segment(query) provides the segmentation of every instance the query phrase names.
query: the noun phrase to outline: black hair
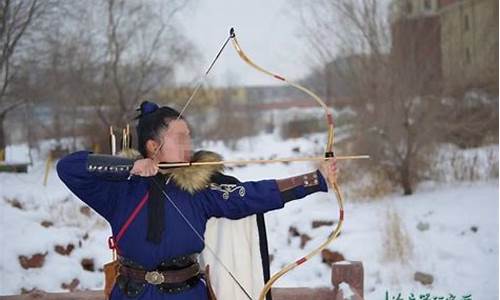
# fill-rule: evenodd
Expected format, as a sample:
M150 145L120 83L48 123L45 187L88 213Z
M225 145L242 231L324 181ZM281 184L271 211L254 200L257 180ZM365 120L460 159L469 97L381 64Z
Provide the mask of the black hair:
M170 107L166 106L159 107L157 104L148 101L144 101L137 110L141 113L135 118L139 120L136 128L138 140L138 150L145 159L148 153L147 154L146 142L149 140L157 140L161 130L168 128L169 123L173 120L179 119L184 120L178 111Z

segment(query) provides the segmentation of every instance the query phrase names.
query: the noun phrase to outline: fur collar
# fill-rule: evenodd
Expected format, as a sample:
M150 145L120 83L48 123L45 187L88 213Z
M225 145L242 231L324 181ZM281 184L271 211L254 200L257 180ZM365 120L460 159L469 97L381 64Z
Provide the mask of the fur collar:
M170 173L173 175L172 180L182 189L192 194L197 192L206 188L211 181L212 176L224 169L223 165L202 165L200 166L194 166L182 168L174 168ZM222 160L222 156L214 152L199 150L193 156L190 162L201 162L218 161Z
M218 173L224 171L224 165L204 165L200 166L196 166L176 168L171 169L167 175L172 174L172 179L178 187L187 192L193 194L206 188L211 182L211 178ZM201 150L194 153L190 162L201 162L218 161L222 160L222 156L214 152ZM117 155L124 157L137 159L142 157L136 149L130 149L121 152Z

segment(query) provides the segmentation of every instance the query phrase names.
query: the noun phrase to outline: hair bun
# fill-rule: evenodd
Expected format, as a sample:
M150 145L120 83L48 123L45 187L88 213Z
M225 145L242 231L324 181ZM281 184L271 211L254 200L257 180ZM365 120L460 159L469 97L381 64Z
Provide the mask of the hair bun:
M136 117L136 119L139 119L144 116L148 114L152 113L158 109L159 107L157 104L149 101L143 101L140 105L140 107L136 110L140 112L139 116Z

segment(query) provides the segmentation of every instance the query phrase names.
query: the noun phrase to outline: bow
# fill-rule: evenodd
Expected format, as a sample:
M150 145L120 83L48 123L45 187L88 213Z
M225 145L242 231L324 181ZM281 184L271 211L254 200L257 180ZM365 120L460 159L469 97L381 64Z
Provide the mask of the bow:
M228 37L207 70L198 82L189 98L180 112L179 119L186 109L200 88L214 64L230 40L239 57L249 65L260 72L286 83L300 90L313 98L323 109L325 113L326 124L328 129L328 134L324 157L318 158L318 157L299 159L289 159L258 161L253 161L258 163L265 163L275 161L293 161L316 160L327 160L336 157L333 150L334 140L334 122L332 114L330 110L321 98L308 89L298 84L289 81L284 77L268 71L256 64L245 54L237 40L235 32L232 27ZM301 258L287 265L271 277L260 293L259 300L264 300L272 285L280 278L290 271L309 260L319 253L338 237L344 220L343 195L336 179L328 178L330 187L334 190L339 206L339 221L334 229L329 235L327 239L316 248ZM203 236L191 225L189 221L162 188L163 194L174 207L203 243L236 283L248 298L252 300L252 298L212 249L205 244ZM346 156L341 159L369 158L369 156ZM232 161L226 162L223 161L219 162L211 162L216 164L225 163L242 163L242 161ZM194 165L196 163L185 163L182 167ZM169 167L174 166L171 164L167 164L159 167ZM176 165L173 167L179 167L182 165Z
M230 35L232 39L232 43L240 58L246 63L258 71L286 83L291 86L300 90L313 98L324 109L328 130L327 143L325 149L325 158L336 157L333 150L334 140L334 122L332 114L330 110L321 98L310 90L300 85L290 81L280 75L271 72L261 67L252 61L245 53L242 49L237 39L233 28L231 28ZM259 296L259 300L264 300L272 285L280 278L290 271L309 260L314 256L318 254L337 238L341 230L344 219L344 213L343 204L344 200L343 195L336 179L328 178L330 186L334 189L339 206L339 221L334 229L323 243L309 253L297 260L287 265L275 274L273 274L269 281L266 283Z

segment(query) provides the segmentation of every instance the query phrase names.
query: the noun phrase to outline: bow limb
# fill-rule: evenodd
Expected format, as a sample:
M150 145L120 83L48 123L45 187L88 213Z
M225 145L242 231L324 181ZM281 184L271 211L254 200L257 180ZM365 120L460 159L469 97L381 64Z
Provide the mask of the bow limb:
M340 214L339 221L334 229L323 243L303 257L287 265L279 271L273 275L263 288L259 296L259 300L265 300L267 293L271 290L272 286L276 281L287 273L309 260L313 257L318 254L337 238L340 233L343 223L344 210L343 209L343 197L341 191L336 183L334 183L334 190L336 194L340 208Z
M332 114L330 110L321 98L314 93L308 89L287 79L284 77L266 70L255 63L250 59L242 49L237 39L232 27L230 35L232 39L232 43L234 48L238 54L240 58L253 68L263 73L276 79L284 82L302 91L307 94L315 100L324 110L326 116L326 120L328 129L328 136L327 141L326 152L332 152L334 141L334 123Z
M334 123L332 114L330 110L321 98L307 88L288 80L282 76L271 72L261 67L252 61L245 53L239 44L233 29L231 29L230 34L233 46L242 60L255 69L265 74L290 85L302 91L313 98L323 108L325 112L328 131L327 143L325 149L325 158L336 157L333 151L334 139ZM342 228L344 218L343 195L336 179L332 179L328 178L329 186L334 190L339 206L339 221L334 229L323 243L303 257L289 264L273 275L267 283L266 283L259 296L259 300L264 300L267 294L271 289L273 284L284 275L318 254L337 238Z

